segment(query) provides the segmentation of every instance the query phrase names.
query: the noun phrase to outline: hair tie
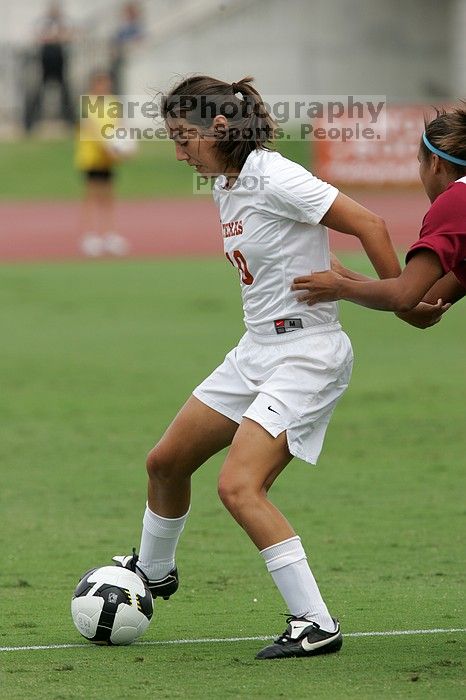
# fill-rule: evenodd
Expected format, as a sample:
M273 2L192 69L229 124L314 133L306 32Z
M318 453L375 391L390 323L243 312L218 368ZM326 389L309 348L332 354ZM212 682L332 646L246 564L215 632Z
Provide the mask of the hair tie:
M241 93L241 89L239 87L237 83L233 82L231 85L231 86L233 93L233 94L240 93Z
M452 156L441 150L433 146L428 139L425 131L422 136L423 141L425 145L431 152L444 159L454 164L461 166L466 167L466 160Z

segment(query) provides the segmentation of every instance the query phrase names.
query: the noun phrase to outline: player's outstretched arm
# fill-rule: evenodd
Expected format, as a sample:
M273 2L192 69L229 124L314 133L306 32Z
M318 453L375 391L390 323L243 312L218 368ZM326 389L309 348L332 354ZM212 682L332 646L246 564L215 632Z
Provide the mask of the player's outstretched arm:
M400 274L401 268L383 219L340 192L321 221L322 224L337 231L358 237L378 276L382 279L396 277Z
M306 276L295 278L292 289L299 292L298 299L310 305L321 302L329 301L346 300L371 308L388 311L403 312L409 311L419 304L426 294L443 275L443 270L438 256L430 250L421 250L412 257L399 277L365 282L345 278L332 271L328 271Z
M421 329L425 329L434 325L440 321L444 313L455 303L466 295L466 288L461 285L453 272L449 272L436 282L428 291L421 302L413 310L403 313L397 313L397 316L402 320L411 325Z
M428 303L433 304L440 298L446 303L454 304L466 295L466 288L459 282L457 277L453 272L449 272L438 280L427 292L422 301Z

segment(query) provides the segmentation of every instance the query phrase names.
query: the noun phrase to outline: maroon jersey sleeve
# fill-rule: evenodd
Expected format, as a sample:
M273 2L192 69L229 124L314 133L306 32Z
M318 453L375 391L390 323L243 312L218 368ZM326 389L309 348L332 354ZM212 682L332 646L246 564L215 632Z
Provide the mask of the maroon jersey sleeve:
M418 250L429 249L436 253L445 273L453 271L460 283L466 287L466 182L458 181L451 184L444 193L438 196L425 216L422 225L419 239L410 248L406 257L406 263Z

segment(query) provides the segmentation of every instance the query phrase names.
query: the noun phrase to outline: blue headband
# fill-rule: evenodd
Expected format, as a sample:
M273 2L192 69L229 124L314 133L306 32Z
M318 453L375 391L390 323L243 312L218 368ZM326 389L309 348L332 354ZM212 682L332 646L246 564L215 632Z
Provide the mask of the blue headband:
M444 159L454 164L461 166L466 167L466 160L455 157L448 154L443 151L438 149L431 144L428 140L425 132L424 131L422 137L425 145L431 152Z

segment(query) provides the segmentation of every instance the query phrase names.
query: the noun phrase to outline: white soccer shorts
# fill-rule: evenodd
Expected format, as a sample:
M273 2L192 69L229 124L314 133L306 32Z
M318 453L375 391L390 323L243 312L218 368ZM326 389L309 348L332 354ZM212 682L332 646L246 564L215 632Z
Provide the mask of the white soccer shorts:
M247 332L236 347L227 354L223 362L192 392L200 401L239 424L244 417L254 420L275 438L286 430L288 446L291 454L315 465L321 451L327 427L337 402L349 384L352 369L353 355L350 341L337 322L287 333L277 336L260 336Z

